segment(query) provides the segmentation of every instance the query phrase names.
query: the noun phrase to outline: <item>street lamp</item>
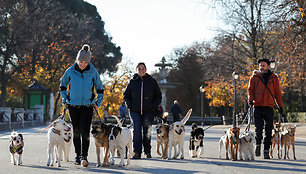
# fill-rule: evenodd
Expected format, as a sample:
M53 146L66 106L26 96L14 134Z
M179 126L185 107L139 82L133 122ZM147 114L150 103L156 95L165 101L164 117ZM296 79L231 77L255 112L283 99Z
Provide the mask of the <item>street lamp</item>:
M199 89L200 90L201 98L201 114L202 126L204 126L204 122L203 111L203 96L205 91L204 86L201 85Z
M233 114L233 127L236 127L236 81L239 77L239 75L235 70L232 75L234 80L234 106L233 111L234 109Z

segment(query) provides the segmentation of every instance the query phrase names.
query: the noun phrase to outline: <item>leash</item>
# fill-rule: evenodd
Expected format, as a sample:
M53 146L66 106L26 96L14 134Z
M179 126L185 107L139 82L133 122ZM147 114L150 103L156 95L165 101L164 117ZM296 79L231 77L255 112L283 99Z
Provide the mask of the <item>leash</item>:
M96 105L94 105L94 110L96 113L101 123L102 123L104 122L104 118L101 119L100 114L99 116L98 110Z
M67 104L65 104L64 109L61 116L60 116L51 123L45 128L40 132L37 134L40 134L46 130L51 127L56 120L63 119L65 115L65 113L67 109Z

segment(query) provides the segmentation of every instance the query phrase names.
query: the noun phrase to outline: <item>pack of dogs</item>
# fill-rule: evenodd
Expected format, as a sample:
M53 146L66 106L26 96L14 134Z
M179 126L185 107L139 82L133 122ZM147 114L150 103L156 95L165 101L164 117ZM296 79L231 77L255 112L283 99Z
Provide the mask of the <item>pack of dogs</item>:
M97 167L114 165L115 161L114 158L116 150L120 158L119 167L125 166L130 164L130 158L132 155L132 133L129 127L123 125L124 120L119 120L118 117L114 116L118 123L116 124L108 124L101 121L93 121L91 126L92 128L91 133L95 141L97 160ZM191 108L182 120L169 124L163 121L156 125L156 137L157 145L156 149L157 155L164 159L172 160L177 158L184 159L184 138L186 133L185 126L192 112ZM69 154L73 136L72 125L61 119L57 119L52 124L47 133L48 140L47 159L47 166L53 166L55 162L59 168L62 162L69 162ZM244 131L241 135L239 127L233 127L226 130L224 135L219 138L219 157L221 160L221 150L225 149L225 159L237 160L238 153L239 151L239 160L255 160L254 156L255 136L254 132L250 131ZM277 155L280 160L284 150L284 159L289 159L289 154L290 144L292 147L294 161L296 160L295 151L295 136L296 126L282 126L280 122L273 122L274 127L272 133L270 153L270 157L273 158L273 152L277 144ZM189 154L191 158L204 158L204 133L206 129L198 126L192 122L189 140ZM24 137L20 132L13 131L10 136L9 150L11 155L11 163L14 165L21 165L24 146ZM103 160L102 164L100 159L101 149L103 153ZM124 161L125 157L127 160L126 164ZM172 151L174 152L172 156Z

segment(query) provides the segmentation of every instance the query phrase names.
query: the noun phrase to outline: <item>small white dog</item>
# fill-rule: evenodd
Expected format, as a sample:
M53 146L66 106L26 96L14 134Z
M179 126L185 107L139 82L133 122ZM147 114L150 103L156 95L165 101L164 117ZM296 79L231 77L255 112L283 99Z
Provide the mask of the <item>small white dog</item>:
M10 143L9 148L11 155L11 164L16 165L15 153L16 154L18 154L17 163L17 165L21 165L22 163L22 156L24 144L23 136L22 134L15 131L13 131L10 136Z
M62 119L58 119L53 122L53 126L49 129L48 134L48 151L47 149L48 157L47 166L53 166L54 162L57 161L59 167L61 166L60 162L62 158L63 150L64 152L65 143L70 141L71 139L71 133L69 134L70 130L71 132L71 127L63 120ZM54 157L54 153L56 153L56 160ZM69 152L68 152L65 158L67 157Z
M252 162L255 158L254 157L254 143L255 137L253 132L251 131L247 131L240 135L239 138L239 144L238 148L239 152L239 159L242 160L244 155L244 160L252 160Z
M128 127L122 127L116 126L111 129L111 132L109 136L109 146L111 157L110 164L113 165L114 163L114 149L116 149L119 151L121 160L119 164L119 167L121 167L125 165L124 163L124 157L126 153L126 146L128 149L127 163L126 165L129 165L130 163L130 159L132 148L132 134Z
M221 160L221 150L223 146L226 152L226 141L227 143L226 135L225 135L221 136L221 137L219 141L219 157Z
M170 126L169 137L168 156L168 160L172 159L171 158L171 154L172 146L174 149L174 154L173 159L176 159L181 153L180 159L184 159L184 145L185 129L184 125L185 125L189 118L192 112L192 109L190 109L182 121L178 122L178 121L171 124ZM178 150L176 153L176 148L178 145Z

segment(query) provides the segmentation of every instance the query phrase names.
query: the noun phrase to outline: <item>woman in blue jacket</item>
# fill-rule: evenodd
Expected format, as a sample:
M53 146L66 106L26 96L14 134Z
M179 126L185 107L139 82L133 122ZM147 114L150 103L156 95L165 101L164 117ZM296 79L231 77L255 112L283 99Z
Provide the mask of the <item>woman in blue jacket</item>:
M151 158L151 131L154 118L154 114L153 112L157 109L161 102L162 98L160 89L155 79L146 73L146 68L145 64L141 62L136 67L137 72L130 81L126 88L124 94L124 98L128 107L130 110L130 114L133 120L134 128L133 136L133 140L134 154L133 159L141 159L142 147L143 145L145 155L149 158Z
M68 105L69 112L71 119L73 127L73 143L75 147L76 158L75 159L75 164L78 165L82 164L85 168L88 164L87 155L88 155L89 143L90 127L93 114L93 107L98 108L102 104L103 96L103 85L98 72L90 62L91 58L90 48L86 43L78 53L76 58L76 62L71 67L67 69L61 80L60 91L61 89L62 101L63 105ZM94 93L94 89L97 92L97 98Z

